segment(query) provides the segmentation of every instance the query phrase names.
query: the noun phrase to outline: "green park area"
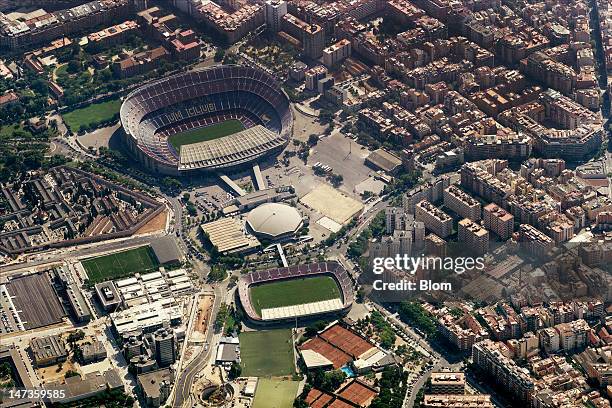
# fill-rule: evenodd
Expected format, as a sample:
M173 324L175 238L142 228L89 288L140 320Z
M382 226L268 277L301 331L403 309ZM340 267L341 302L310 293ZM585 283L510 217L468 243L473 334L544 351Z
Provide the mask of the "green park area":
M86 107L74 110L62 115L65 122L69 129L73 132L77 132L94 128L98 126L99 124L108 122L118 118L121 103L121 99L112 99L104 102L92 104Z

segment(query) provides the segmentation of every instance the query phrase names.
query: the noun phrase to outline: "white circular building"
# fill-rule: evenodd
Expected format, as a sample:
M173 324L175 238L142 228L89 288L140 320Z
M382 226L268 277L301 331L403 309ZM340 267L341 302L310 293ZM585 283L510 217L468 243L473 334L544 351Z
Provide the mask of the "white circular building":
M303 223L302 217L296 208L285 204L277 203L265 203L250 211L246 219L247 224L252 231L257 237L272 240L281 240L293 236L302 227Z

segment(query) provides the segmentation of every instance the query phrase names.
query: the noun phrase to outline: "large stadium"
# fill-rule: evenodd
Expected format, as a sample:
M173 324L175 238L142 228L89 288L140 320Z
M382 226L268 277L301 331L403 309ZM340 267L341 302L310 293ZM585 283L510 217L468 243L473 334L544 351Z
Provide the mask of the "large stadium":
M238 297L247 317L252 323L265 325L287 322L292 322L297 319L304 319L319 318L323 316L347 312L351 307L354 299L353 284L348 273L340 263L333 261L328 261L253 272L242 276L238 284Z
M292 131L293 119L288 98L274 79L263 71L243 66L225 65L182 73L150 83L129 94L121 105L120 116L128 148L142 163L145 167L160 174L177 175L200 171L216 171L240 167L267 155L280 151L286 146Z

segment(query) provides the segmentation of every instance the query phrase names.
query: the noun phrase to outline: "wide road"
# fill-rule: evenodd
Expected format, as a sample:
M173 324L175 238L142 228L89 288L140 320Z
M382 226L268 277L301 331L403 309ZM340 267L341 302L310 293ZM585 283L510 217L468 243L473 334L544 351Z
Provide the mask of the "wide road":
M199 354L189 362L189 363L181 372L175 383L175 389L172 407L183 407L190 398L191 389L196 375L208 364L211 354L216 348L212 341L215 334L213 327L215 320L221 304L225 301L225 297L227 293L227 283L221 285L217 284L214 290L215 296L215 300L207 329L206 342L208 346L207 350L201 350Z
M419 391L425 384L432 372L440 371L442 369L447 369L451 371L461 371L462 362L454 363L449 362L444 356L437 351L422 337L418 334L408 325L402 321L396 316L380 305L374 304L375 308L401 329L406 334L416 342L432 356L435 362L433 367L423 373L419 378L408 390L403 407L408 408L413 407L415 402L416 397ZM503 407L506 405L493 393L485 389L470 376L466 376L467 381L470 386L482 393L491 395L491 400L496 407Z

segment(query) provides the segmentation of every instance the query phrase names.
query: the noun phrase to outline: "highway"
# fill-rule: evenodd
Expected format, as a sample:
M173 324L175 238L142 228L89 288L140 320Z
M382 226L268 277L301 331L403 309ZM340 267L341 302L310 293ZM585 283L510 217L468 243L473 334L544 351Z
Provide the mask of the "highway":
M209 325L207 329L206 340L208 347L206 350L201 350L199 354L195 356L181 372L175 383L174 397L171 406L176 407L191 406L187 404L190 399L191 389L196 376L209 362L211 355L216 348L213 342L214 332L213 327L215 319L221 304L225 301L225 297L227 294L227 283L218 285L214 288L215 300L209 321Z

